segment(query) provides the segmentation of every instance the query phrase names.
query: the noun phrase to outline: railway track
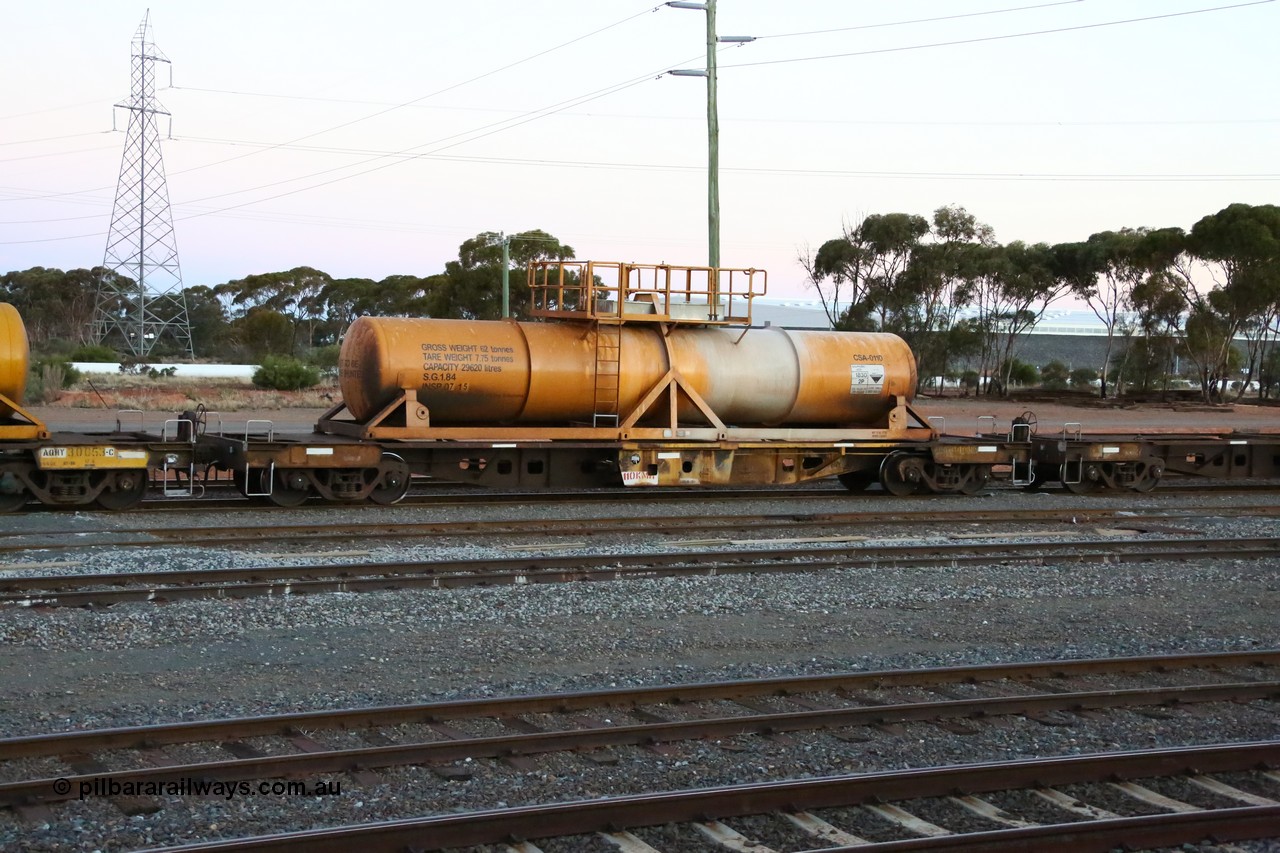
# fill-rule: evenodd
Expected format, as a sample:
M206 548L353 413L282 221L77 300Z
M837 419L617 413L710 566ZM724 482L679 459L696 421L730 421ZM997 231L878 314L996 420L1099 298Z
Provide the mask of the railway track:
M1105 851L1272 838L1280 831L1280 802L1221 782L1215 774L1248 772L1273 781L1278 774L1256 771L1257 765L1280 763L1280 743L1262 742L989 763L639 795L393 821L162 848L169 853L308 851L432 851L494 845L493 850L539 853L546 841L597 843L598 848L642 853L676 853L709 847L754 853L820 848L827 853L875 853L893 851ZM1096 790L1109 786L1143 803L1158 804L1169 811L1153 815L1121 816L1088 802L1089 793L1063 793L1066 786ZM1163 795L1149 786L1183 775L1208 792L1236 799L1237 806L1201 807ZM1061 820L1027 820L997 805L991 795L1013 795L1026 790L1061 811ZM917 816L912 810L938 801L965 814L963 820L1004 828L956 831ZM870 814L901 827L902 840L874 843L840 826Z
M1228 540L1186 537L1178 539L1031 541L992 544L866 545L826 541L817 549L794 542L784 548L736 549L633 554L540 556L493 559L382 563L376 562L317 565L0 577L0 605L28 607L108 606L128 601L161 603L179 600L383 591L395 589L438 588L736 574L787 573L866 568L882 570L938 566L986 565L992 562L1048 564L1208 559L1268 559L1280 556L1280 538L1241 538Z
M686 741L713 742L732 753L747 739L844 733L857 743L857 728L919 722L980 727L1007 717L1027 717L1060 725L1120 709L1187 709L1224 703L1247 703L1273 708L1280 695L1280 649L1254 652L1081 660L874 672L608 690L317 712L48 734L0 740L0 801L30 820L47 820L56 804L86 796L109 797L125 813L142 814L164 807L159 798L132 792L155 786L288 778L345 778L359 786L379 785L379 769L424 764L446 780L465 781L477 761L492 760L525 770L550 754L572 755L589 766L617 763L619 749L662 754ZM1203 778L1205 773L1256 771L1261 765L1280 766L1280 742L1129 758L1065 759L870 774L843 778L838 799L812 798L824 779L608 800L615 830L712 817L716 819L871 804L897 815L886 802L1031 787L1077 785L1109 779L1166 776L1194 767L1198 779L1223 795L1222 782ZM357 842L372 849L428 849L600 831L597 811L579 803L415 820L412 839L376 825L246 842L244 849L283 849L284 840L305 849L340 849ZM177 759L171 750L182 744L209 744L218 756L194 763ZM964 796L961 803L999 825L1001 810ZM323 741L363 732L366 746L333 748ZM784 800L762 808L756 792L769 790ZM554 811L559 816L551 823L536 822Z
M846 488L826 485L808 486L737 488L720 488L700 490L618 488L614 489L511 491L447 484L433 491L431 487L420 487L393 506L400 507L431 507L478 504L501 505L555 504L588 500L680 502L707 498L729 501L766 499L845 498L851 496ZM204 509L221 510L233 509L275 512L296 512L299 507L284 507L243 496L227 481L211 484L203 498L164 497L152 490L141 504L123 513L127 515L154 512L190 512ZM310 499L299 508L309 510L387 510L386 506L370 502L344 503ZM36 513L66 511L55 507L36 505L27 510ZM85 507L79 512L95 512L94 507ZM103 510L110 516L122 513Z
M596 539L604 536L634 534L687 535L697 533L735 533L742 530L843 530L883 526L937 528L938 511L894 511L884 512L743 514L507 520L477 520L438 522L394 522L366 521L342 524L296 523L275 525L155 527L145 526L103 528L97 531L78 526L75 530L55 534L14 531L0 532L0 552L28 551L45 549L74 550L101 547L143 547L252 545L261 542L276 544L299 541L400 539L459 537L569 536ZM962 510L946 512L946 520L954 525L991 523L1070 524L1112 523L1141 531L1191 533L1187 530L1170 530L1167 523L1217 517L1280 517L1280 506L1270 504L1245 506L1190 506L1142 512L1110 508L994 511Z
M395 507L431 507L479 504L486 505L562 504L587 500L624 502L633 501L676 503L695 501L725 501L764 500L792 502L823 499L849 500L858 498L845 488L826 485L746 488L658 489L619 488L566 491L533 491L509 492L476 487L469 489L451 484L438 492L420 490L405 497ZM299 507L282 507L245 498L227 483L214 483L202 498L165 497L153 492L138 506L127 511L97 510L92 506L78 507L77 513L114 516L153 513L187 513L203 511L249 510L257 512L294 512L298 510L385 511L388 507L370 502L342 503L311 499ZM1165 480L1159 487L1158 494L1274 494L1280 484L1269 481L1244 484L1237 482L1214 482L1193 478ZM33 513L65 513L67 509L43 505L34 505L24 510ZM886 492L873 490L860 494L865 497L889 497ZM908 498L914 500L938 500L947 496L919 495ZM1018 492L1022 487L995 485L988 488ZM1092 501L1106 497L1109 493L1103 492L1089 497Z

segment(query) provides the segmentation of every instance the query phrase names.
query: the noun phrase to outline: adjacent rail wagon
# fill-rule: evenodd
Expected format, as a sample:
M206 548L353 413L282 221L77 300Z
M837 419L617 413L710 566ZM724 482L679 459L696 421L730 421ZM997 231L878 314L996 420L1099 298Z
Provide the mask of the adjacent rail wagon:
M414 476L510 488L695 487L792 484L833 477L855 492L878 484L890 494L976 494L996 479L1032 489L1056 482L1075 492L1117 489L1148 491L1167 473L1219 477L1274 477L1280 456L1280 435L1147 436L1039 435L1030 412L1001 430L992 422L979 435L953 436L911 407L917 367L908 346L895 335L754 327L752 302L766 293L767 277L762 270L560 261L531 264L532 322L360 317L345 334L338 373L343 400L320 418L311 434L279 434L267 420L230 427L202 407L147 426L141 412L122 412L98 431L52 433L22 404L30 352L23 323L12 306L0 304L0 511L32 505L130 507L154 486L167 496L197 497L211 478L230 479L244 496L293 507L311 498L392 504L404 497Z

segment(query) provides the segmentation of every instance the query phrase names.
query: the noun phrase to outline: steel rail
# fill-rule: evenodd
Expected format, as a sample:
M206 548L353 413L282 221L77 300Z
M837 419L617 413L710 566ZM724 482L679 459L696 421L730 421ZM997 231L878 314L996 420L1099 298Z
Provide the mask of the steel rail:
M843 487L804 485L775 488L732 488L708 487L695 491L676 489L599 488L567 492L547 491L509 492L455 483L443 485L450 489L476 489L475 493L411 494L395 506L402 507L429 506L450 506L480 503L487 505L526 505L530 503L578 503L606 501L684 502L697 500L706 501L836 499L856 499L860 494L873 499L888 497L884 492L851 493ZM314 499L299 507L283 507L251 501L237 494L234 498L208 497L199 499L148 497L129 513L244 510L279 512L306 510L376 510L387 508L370 502L349 503ZM1167 477L1160 484L1160 495L1195 493L1252 494L1275 492L1280 487L1274 482L1246 483L1213 481L1195 477ZM68 508L38 504L24 508L24 512L65 512ZM101 510L91 505L75 508L82 513L100 512L107 515L119 515L119 511ZM1005 491L1023 490L1023 487L995 483L988 487ZM925 500L960 496L918 495L912 499ZM213 487L232 489L228 481L217 481ZM1107 493L1090 497L1105 497Z
M806 551L783 549L534 557L449 561L346 564L13 577L0 577L0 606L44 607L103 606L132 601L167 602L184 599L298 595L331 592L367 592L414 588L446 589L477 586L737 574L800 573L839 569L898 569L941 566L986 565L991 561L1045 564L1140 561L1176 557L1179 561L1213 559L1267 559L1280 556L1280 538L1251 539L1103 540L1042 541L989 544L853 547L828 547Z
M785 528L862 527L893 524L936 524L939 512L888 512L737 514L714 515L510 520L472 520L441 522L379 522L336 525L323 523L229 527L196 526L176 528L132 527L90 531L79 529L66 535L77 541L67 542L46 533L0 532L0 538L35 539L17 544L0 544L0 551L58 548L64 550L98 547L170 547L176 539L183 545L226 545L230 542L351 539L464 536L477 534L495 536L528 535L589 535L644 532L683 533L731 528ZM1143 524L1203 518L1207 515L1265 517L1280 517L1280 507L1273 504L1238 507L1202 506L1137 513L1119 509L1070 509L1001 511L963 510L945 513L949 521L960 523L1013 522L1050 523L1091 523L1105 521ZM81 542L86 535L119 537L100 542Z
M977 683L1076 678L1085 676L1180 672L1188 670L1231 670L1280 667L1280 649L1254 651L1118 657L888 670L669 685L435 702L418 704L318 711L21 736L0 740L0 755L13 759L120 749L136 749L169 744L286 735L299 731L385 727L456 720L574 712L595 709L735 700L745 698Z
M1126 850L1173 847L1200 842L1222 843L1280 837L1280 806L1250 806L1108 819L959 834L853 846L823 847L820 853L907 853L911 851L976 851L980 853L1026 853L1031 850L1041 853L1114 853L1117 849Z
M1221 702L1243 702L1280 699L1280 682L1271 682L1058 693L770 713L691 720L656 722L354 748L131 769L97 771L78 775L0 783L0 803L54 802L73 798L80 785L106 782L163 784L194 778L223 781L303 776L410 765L439 764L475 758L499 758L719 738L950 719L979 719L1003 716Z
M649 500L656 502L682 502L694 500L736 500L817 499L847 498L852 494L843 487L807 485L746 488L709 487L697 493L682 489L591 488L568 491L554 490L533 490L516 492L458 483L441 482L444 492L411 493L394 506L402 507L462 505L480 503L486 505L526 505L532 503L594 503L602 500L619 501ZM388 509L372 502L349 502L310 500L300 507L282 507L243 497L237 492L234 497L211 497L199 499L148 497L130 513L200 509L248 509L276 512L303 509ZM62 512L65 508L33 504L26 512ZM220 481L213 486L218 490L234 490L229 481ZM96 508L89 505L80 511L95 512ZM106 514L119 515L116 511L102 510Z
M172 853L209 853L231 851L287 851L303 849L317 853L358 849L369 852L411 849L424 851L508 842L512 839L539 839L611 832L640 827L829 808L947 796L959 792L970 794L1097 782L1115 778L1129 779L1248 770L1280 764L1280 740L929 768L629 796L419 818L191 844L163 849ZM1217 837L1238 840L1271 836L1280 829L1280 806L1256 806L1208 811L1183 840L1199 841L1207 825ZM1220 835L1233 827L1250 835ZM1148 829L1156 820L1146 819Z

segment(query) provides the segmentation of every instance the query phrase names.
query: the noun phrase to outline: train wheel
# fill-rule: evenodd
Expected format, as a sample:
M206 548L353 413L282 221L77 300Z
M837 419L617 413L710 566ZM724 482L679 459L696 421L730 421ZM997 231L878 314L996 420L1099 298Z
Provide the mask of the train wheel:
M300 471L292 471L285 469L277 469L270 495L266 497L271 503L281 507L289 508L299 506L305 502L312 493L309 481L305 474Z
M1095 493L1106 486L1102 471L1095 465L1087 463L1080 472L1080 478L1078 482L1069 482L1066 475L1066 470L1063 471L1063 485L1066 490L1074 494L1084 495ZM1062 467L1066 468L1066 462Z
M108 475L106 487L95 499L97 506L109 510L123 510L136 506L143 499L148 487L148 479L146 470L123 470L112 472Z
M889 455L882 464L880 474L880 482L887 491L896 496L908 496L918 492L924 480L924 463L922 457L908 453L896 452Z
M846 489L852 492L863 492L878 481L877 472L870 470L859 470L840 474L836 477Z
M405 460L396 454L383 452L380 464L381 478L382 485L374 489L369 496L371 501L380 505L394 505L403 499L407 493L410 485L411 477L409 468Z
M990 469L986 466L974 465L969 467L958 489L959 493L968 496L976 495L988 485L990 478Z
M0 513L12 512L21 508L29 502L30 496L24 492L13 494L0 494Z
M1159 482L1163 473L1163 462L1155 457L1146 457L1138 462L1138 476L1130 487L1133 491L1142 492L1151 492Z
M26 505L31 500L31 494L25 490L21 482L11 473L0 474L0 513L15 511Z
M22 488L22 483L15 483L15 492L0 492L0 512L12 512L26 506L28 501L31 501L31 493ZM0 477L0 484L5 484L6 475Z

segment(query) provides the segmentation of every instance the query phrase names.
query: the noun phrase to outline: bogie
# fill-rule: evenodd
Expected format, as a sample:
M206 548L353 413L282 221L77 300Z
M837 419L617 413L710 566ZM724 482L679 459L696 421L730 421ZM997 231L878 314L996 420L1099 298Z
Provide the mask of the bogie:
M121 510L131 508L141 502L148 488L148 480L147 471L140 469L125 469L121 470L105 472L101 489L94 501L99 507L110 510Z

